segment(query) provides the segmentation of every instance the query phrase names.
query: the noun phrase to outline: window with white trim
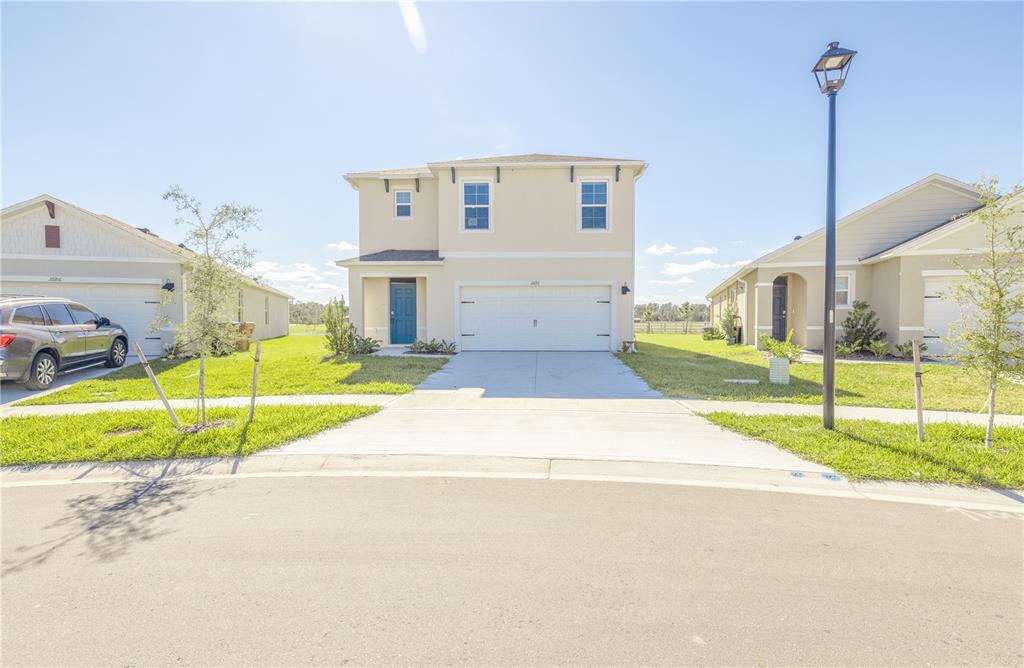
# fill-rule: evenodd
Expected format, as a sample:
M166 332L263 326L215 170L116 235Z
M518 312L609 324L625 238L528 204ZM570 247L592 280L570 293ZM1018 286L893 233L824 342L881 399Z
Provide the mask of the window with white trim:
M462 184L463 229L467 231L490 230L490 212L491 208L490 183L486 181L480 182L467 181Z
M394 218L399 219L406 219L412 217L412 205L411 203L412 191L408 190L396 190L394 193Z
M835 287L835 306L840 307L851 306L853 297L853 275L850 273L837 273Z
M243 322L244 316L244 290L238 290L237 301L237 322Z
M604 180L594 181L580 180L580 229L585 230L608 230L608 181Z
M264 301L264 308L265 324L269 326L270 316L270 301L269 296L265 296Z

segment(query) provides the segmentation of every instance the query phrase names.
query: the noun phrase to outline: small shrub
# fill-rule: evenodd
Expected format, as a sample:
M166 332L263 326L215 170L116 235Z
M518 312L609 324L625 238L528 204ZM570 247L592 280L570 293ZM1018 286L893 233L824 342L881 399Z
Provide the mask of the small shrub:
M719 340L726 338L722 331L718 326L712 326L710 327L704 327L702 334L702 339L706 341Z
M332 299L323 310L322 318L325 329L325 346L333 355L344 358L353 352L352 347L353 337L357 336L348 320L348 309L343 300Z
M422 354L454 354L456 351L456 346L454 342L449 342L445 340L438 341L434 338L426 342L419 340L414 341L410 346L410 352Z
M873 355L878 358L882 358L888 356L890 352L890 346L888 340L884 339L878 339L873 341L868 344L868 348Z
M349 337L349 346L350 354L355 355L368 355L380 350L380 341L369 337L363 337L352 331Z
M736 343L736 332L739 320L739 316L736 310L734 300L730 298L719 320L719 325L724 336L728 344L732 344Z
M864 347L861 341L858 340L848 344L841 342L836 344L836 351L839 356L844 357L852 356L859 352Z
M895 346L896 353L900 358L912 359L913 355L913 341L908 341ZM921 340L918 344L920 352L923 356L927 349L927 345Z
M760 334L760 341L762 346L772 357L783 358L787 359L791 362L796 362L802 354L802 347L792 342L793 330L789 330L785 341L779 341L765 333Z
M878 329L878 317L866 301L858 300L853 303L852 309L843 322L843 336L842 343L847 346L858 346L855 352L870 348L871 343L886 338L886 333Z

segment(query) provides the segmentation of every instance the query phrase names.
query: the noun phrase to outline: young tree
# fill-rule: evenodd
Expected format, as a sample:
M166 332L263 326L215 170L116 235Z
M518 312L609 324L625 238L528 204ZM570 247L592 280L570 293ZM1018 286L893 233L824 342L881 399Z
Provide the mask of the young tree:
M186 317L176 330L176 344L190 350L199 356L197 407L197 426L202 429L208 426L205 399L205 359L208 354L233 344L238 334L231 328L233 299L242 285L242 272L251 267L254 254L241 240L244 232L256 228L257 208L235 204L220 205L207 216L202 210L202 204L175 185L163 195L163 199L171 201L181 216L174 222L185 227L184 245L195 252L186 264L187 279L183 297L186 305Z
M951 289L948 295L960 305L961 317L951 328L950 343L953 359L979 375L988 386L988 422L985 441L986 447L992 446L998 384L1002 380L1024 377L1024 225L1015 217L1022 190L1018 188L1006 195L1000 194L996 177L978 184L982 208L970 214L984 230L985 240L981 254L954 257L953 263L965 274Z
M349 310L343 298L339 299L332 299L326 306L323 311L322 319L325 326L325 346L334 356L344 358L351 354L352 334L352 327L349 321Z
M649 308L643 312L642 317L643 320L646 324L646 331L649 335L651 332L651 321L653 317L653 313Z
M684 333L688 334L689 322L693 314L693 306L687 301L679 306L679 311L684 323Z

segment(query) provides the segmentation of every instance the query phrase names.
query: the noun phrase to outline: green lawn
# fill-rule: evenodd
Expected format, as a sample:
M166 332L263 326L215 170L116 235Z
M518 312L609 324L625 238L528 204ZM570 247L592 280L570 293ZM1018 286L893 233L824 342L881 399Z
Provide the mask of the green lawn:
M241 456L283 444L376 412L379 408L351 405L325 406L258 406L252 424L245 425L248 409L213 409L208 412L210 420L225 423L222 427L191 434L174 429L166 412L158 410L102 412L54 417L16 417L3 419L3 448L0 454L0 465L11 465L89 461L113 461L222 456ZM178 411L181 420L194 419L194 411Z
M970 486L987 486L1024 489L1024 429L1005 427L995 429L996 445L989 449L984 448L984 428L951 423L926 424L925 442L919 443L916 436L916 425L887 423L868 420L837 420L835 431L823 430L820 418L815 416L785 416L743 415L715 412L703 416L714 423L745 435L772 443L805 459L825 465L850 478L943 483Z
M619 358L645 380L653 388L673 397L821 404L822 365L818 363L798 363L791 366L791 383L787 386L768 383L768 357L749 346L728 346L722 341L703 341L699 335L678 335L638 334L637 354L619 354ZM836 399L838 404L847 405L914 408L913 365L892 363L861 363L838 361L836 373ZM986 404L986 390L982 383L963 369L946 365L926 364L923 377L924 408L937 410L982 411ZM997 411L1007 414L1024 414L1024 385L1004 384L998 392ZM725 379L757 379L757 385L726 383Z
M402 394L410 391L431 373L442 367L446 360L397 356L361 356L338 361L324 359L323 338L315 336L289 336L263 341L258 391L262 395L358 393ZM98 378L81 382L47 395L23 401L21 405L158 399L154 389L141 365L133 365ZM246 396L250 394L254 346L250 351L206 359L206 392L209 397ZM152 366L168 398L195 398L197 389L198 359L179 361L156 361Z

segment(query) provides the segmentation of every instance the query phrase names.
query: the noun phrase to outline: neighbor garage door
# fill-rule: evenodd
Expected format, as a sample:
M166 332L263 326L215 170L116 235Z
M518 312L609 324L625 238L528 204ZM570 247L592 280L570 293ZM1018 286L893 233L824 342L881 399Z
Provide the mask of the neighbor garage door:
M460 293L460 341L462 350L470 351L503 350L516 351L608 351L611 344L611 290L609 286L463 286Z
M948 337L950 325L960 318L960 309L957 303L945 297L953 283L957 279L945 278L926 278L924 294L924 341L927 346L927 355L944 355L949 351L943 337Z
M163 351L159 335L149 331L151 323L158 314L162 290L156 285L120 284L89 284L50 282L20 282L3 280L4 293L66 298L83 304L125 328L129 336L130 354L135 355L134 343L138 341L147 356L160 356Z

